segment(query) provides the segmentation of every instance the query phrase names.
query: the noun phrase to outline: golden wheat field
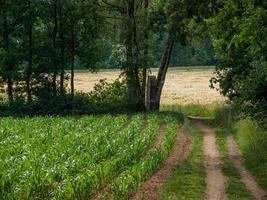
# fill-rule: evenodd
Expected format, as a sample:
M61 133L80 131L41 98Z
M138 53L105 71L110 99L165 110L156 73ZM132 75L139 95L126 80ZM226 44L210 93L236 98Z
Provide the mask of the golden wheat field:
M168 72L163 90L161 103L166 105L179 104L206 104L220 103L224 101L224 99L216 89L211 89L209 86L209 81L212 76L214 76L214 69L205 67L201 68L197 67L183 67L181 68L170 68ZM109 81L116 80L114 79L118 78L121 72L118 70L111 71L102 71L97 73L83 72L79 72L75 74L75 86L77 91L81 91L86 92L92 91L95 84L101 79L105 78ZM157 73L157 69L154 69L150 72L154 75L158 74Z

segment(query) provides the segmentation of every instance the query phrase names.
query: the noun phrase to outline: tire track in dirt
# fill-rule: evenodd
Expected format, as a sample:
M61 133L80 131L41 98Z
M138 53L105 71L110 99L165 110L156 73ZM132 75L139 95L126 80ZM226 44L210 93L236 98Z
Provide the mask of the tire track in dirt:
M206 189L204 199L207 200L226 200L227 198L226 191L225 193L228 183L227 179L223 174L221 169L221 165L220 156L218 150L216 146L216 139L214 130L207 126L203 124L200 120L194 119L192 120L198 129L199 128L204 134L203 148L204 152L204 165L206 169Z
M177 135L175 143L173 148L169 156L165 162L164 163L161 169L158 171L145 182L142 187L131 199L132 200L139 200L144 199L155 200L159 199L160 194L163 189L165 184L171 176L174 171L181 162L186 159L191 149L191 140L184 131L182 133L178 134Z
M166 124L162 123L160 123L159 130L154 141L151 145L149 149L146 154L146 157L149 156L150 152L151 152L158 148L162 147L163 143L163 141L165 133L167 126L166 128Z
M229 155L235 167L239 172L240 173L242 182L244 183L247 188L251 193L252 196L257 200L266 200L267 198L267 193L259 186L250 172L248 171L247 170L242 163L242 159L238 148L237 147L235 142L233 136L231 136L227 138L227 142Z

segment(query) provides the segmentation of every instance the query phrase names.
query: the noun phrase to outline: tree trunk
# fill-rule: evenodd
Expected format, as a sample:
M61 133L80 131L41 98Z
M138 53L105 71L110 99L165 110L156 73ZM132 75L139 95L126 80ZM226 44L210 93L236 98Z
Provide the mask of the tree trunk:
M144 0L145 16L145 20L144 37L144 43L145 41L144 50L144 60L142 72L142 97L144 106L146 104L145 99L146 101L146 93L147 75L147 69L149 68L148 63L148 43L149 37L148 20L148 4L149 4L148 0Z
M72 26L71 35L71 98L73 101L74 95L74 75L75 59L75 38L74 27L73 27ZM73 25L74 26L74 23Z
M33 41L32 38L33 26L31 21L28 25L28 43L29 41L28 46L29 44L28 49L28 66L26 74L26 87L27 97L28 103L32 101L31 86L31 82L32 66L32 45Z
M156 94L156 98L155 109L158 110L159 110L160 104L161 95L162 91L165 81L166 75L169 65L173 48L174 43L172 40L168 40L167 43L164 54L162 58L161 64L158 72L157 81Z
M60 94L63 95L65 94L64 81L65 77L65 69L64 71L65 63L65 57L64 59L65 53L64 36L63 24L63 20L62 5L60 1L61 0L57 0L59 1L59 29L60 47Z
M58 70L57 53L57 46L56 42L58 30L58 23L57 16L58 8L58 4L57 0L54 0L54 14L53 12L54 23L53 38L53 45L54 55L53 60L54 64L53 73L52 84L52 88L53 96L56 96L57 92L57 84L56 82Z
M12 66L10 62L10 58L9 41L9 37L8 24L7 20L6 11L7 7L5 7L5 0L3 3L3 31L4 49L5 49L7 53L7 57L5 60L4 64L5 70L7 74L6 76L7 84L7 91L9 103L12 103L13 101L13 84L12 75L13 77L12 70L13 72Z
M126 39L125 43L126 49L126 60L125 69L127 77L127 94L129 107L132 109L137 110L143 109L144 107L142 103L141 93L141 89L139 77L138 60L138 50L136 38L136 34L135 13L135 0L128 0L127 12L126 33Z

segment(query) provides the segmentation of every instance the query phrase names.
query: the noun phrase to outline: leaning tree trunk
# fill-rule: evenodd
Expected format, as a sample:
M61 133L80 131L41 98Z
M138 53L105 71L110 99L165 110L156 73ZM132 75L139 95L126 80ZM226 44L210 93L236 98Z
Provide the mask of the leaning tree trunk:
M169 65L173 48L174 42L174 41L169 39L167 42L167 43L161 63L158 73L157 80L156 91L155 108L153 109L158 110L159 110L161 97L162 90L165 82L166 75Z

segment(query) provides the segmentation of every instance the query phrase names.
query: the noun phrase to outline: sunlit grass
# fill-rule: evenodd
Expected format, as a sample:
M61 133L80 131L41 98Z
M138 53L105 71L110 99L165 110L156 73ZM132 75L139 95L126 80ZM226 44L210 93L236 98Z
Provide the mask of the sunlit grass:
M221 156L222 166L222 170L224 174L228 179L228 186L226 192L229 200L240 200L238 199L246 200L253 199L249 192L246 188L244 184L242 183L240 174L234 166L228 155L228 150L226 142L227 137L233 134L231 129L224 129L218 128L220 129L216 129L216 143Z
M205 189L205 170L203 164L203 152L202 148L203 140L203 136L201 132L190 124L187 129L192 139L193 145L192 149L187 159L179 166L165 186L165 189L161 196L161 200L171 200L184 199L197 200L202 199Z

